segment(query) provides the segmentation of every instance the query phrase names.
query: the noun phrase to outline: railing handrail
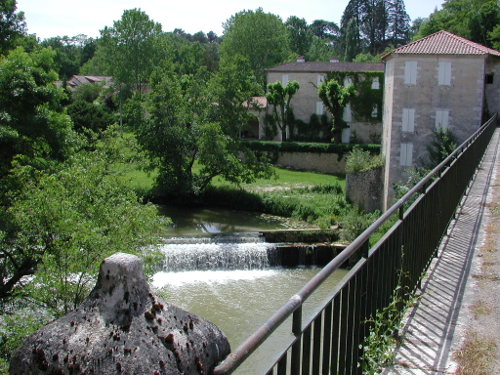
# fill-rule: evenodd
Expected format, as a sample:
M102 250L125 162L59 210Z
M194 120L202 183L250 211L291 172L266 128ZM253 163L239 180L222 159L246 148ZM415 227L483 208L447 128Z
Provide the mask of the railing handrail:
M286 319L291 316L316 289L335 271L346 261L357 252L362 245L378 230L380 226L400 210L404 208L405 203L410 200L413 195L422 191L435 175L449 166L457 156L467 149L474 139L475 139L497 118L497 114L495 114L473 134L428 174L422 179L400 199L396 202L341 252L325 266L313 277L293 296L280 308L262 325L241 344L233 351L229 354L227 358L214 369L214 375L229 374L233 371L260 346Z

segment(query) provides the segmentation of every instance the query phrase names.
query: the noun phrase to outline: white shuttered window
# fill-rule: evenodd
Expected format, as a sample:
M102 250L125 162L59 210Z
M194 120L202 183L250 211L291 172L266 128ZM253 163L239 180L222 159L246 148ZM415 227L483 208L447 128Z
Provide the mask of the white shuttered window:
M400 165L403 166L412 166L413 143L401 143L400 160Z
M435 125L436 129L442 128L441 129L445 130L448 128L449 124L449 110L447 109L438 109L440 110L436 110L436 114Z
M405 132L409 132L413 133L414 131L415 112L415 108L403 108L402 125L402 131Z
M440 61L438 67L438 85L451 85L451 62L446 62Z
M412 85L416 85L417 71L417 61L406 61L405 63L404 76L404 83L407 84Z

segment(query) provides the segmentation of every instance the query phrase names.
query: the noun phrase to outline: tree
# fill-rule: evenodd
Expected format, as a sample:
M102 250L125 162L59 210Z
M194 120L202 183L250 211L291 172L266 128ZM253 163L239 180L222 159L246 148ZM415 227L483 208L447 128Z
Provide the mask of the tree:
M360 53L368 53L372 55L376 55L382 52L389 46L397 47L408 42L409 23L410 19L405 10L404 2L401 0L350 0L344 11L341 22L341 42L342 50L348 52L346 61Z
M304 18L301 19L296 16L291 16L286 20L285 25L289 33L290 47L291 51L295 53L300 56L304 56L308 52L312 42L312 33L308 26Z
M80 34L73 37L64 36L62 37L54 37L43 40L40 45L46 48L51 47L56 53L55 62L58 66L59 79L63 80L68 80L73 75L78 74L79 70L86 62L92 58L96 48L95 42L93 38L88 38L86 35Z
M321 39L325 39L333 43L339 36L340 31L338 25L334 22L327 21L323 20L315 20L309 27L312 33L317 37Z
M26 25L24 19L24 12L16 12L17 8L17 0L3 0L0 4L0 55L6 55L8 51L18 46L19 38L26 36Z
M105 130L109 126L115 122L115 117L104 109L101 105L82 100L78 100L67 107L67 112L71 118L74 130L85 133L88 129L95 133L99 133Z
M5 319L0 320L0 369L3 360L7 360L12 350L16 348L24 336L50 321L67 313L80 305L95 283L95 276L103 259L117 252L133 253L140 256L148 266L159 260L154 247L150 246L158 243L157 236L169 221L158 220L155 206L142 204L127 185L127 181L117 175L117 170L127 171L131 169L115 167L127 161L122 157L124 148L128 148L130 139L120 137L117 129L111 129L104 133L99 142L93 144L95 151L79 151L51 170L38 171L29 166L15 165L12 172L23 188L9 193L11 204L7 206L0 206L0 312Z
M148 116L142 126L137 131L139 141L148 154L151 168L158 168L158 175L156 183L157 192L161 197L180 198L191 198L202 192L217 175L232 183L251 182L257 178L270 176L270 169L265 160L259 159L229 134L228 135L218 122L209 122L213 107L212 96L207 88L207 80L202 71L195 75L181 78L169 71L158 69L154 73L150 82L151 91L148 95ZM195 169L196 162L201 168Z
M494 30L500 22L500 8L496 0L449 0L443 3L443 8L439 10L436 9L421 26L414 38L416 40L441 30L445 30L470 40L488 47L492 47L495 40Z
M345 123L342 118L343 114L343 110L351 98L355 95L354 87L351 83L349 86L345 87L340 84L336 80L332 79L332 80L323 81L318 87L318 96L322 101L327 110L332 115L332 133L334 134L334 138L332 141L336 142L340 141L341 132L345 125Z
M212 113L210 121L219 123L225 134L229 135L234 139L238 139L242 131L247 130L250 121L253 116L249 114L249 110L253 108L253 97L262 94L262 90L246 59L241 56L237 55L230 61L226 61L221 65L220 69L210 82L211 86L208 91L213 94L212 102L218 104L210 107Z
M163 35L160 24L150 20L146 13L137 8L124 11L121 20L115 21L113 27L106 27L102 30L98 48L96 53L103 57L109 67L109 71L113 77L115 84L123 85L128 89L141 91L147 83L154 68L165 61L170 61L170 47L167 37Z
M54 82L57 78L57 73L53 70L55 53L48 49L39 49L31 53L26 53L21 47L13 51L6 57L0 59L0 126L0 180L8 174L14 160L21 158L23 163L36 164L42 167L47 165L52 160L62 160L67 157L74 143L74 137L71 131L71 123L69 117L60 111L59 102L63 97L63 91L55 86ZM6 184L1 183L0 191L6 188Z
M280 130L282 141L286 141L288 128L290 124L289 121L289 113L294 111L293 110L290 104L291 100L300 87L298 81L289 81L284 88L281 82L278 81L274 83L268 84L268 92L266 96L269 104L273 105L273 111L274 119Z
M221 60L229 60L234 56L239 54L248 60L250 67L256 76L259 83L264 89L265 79L265 73L263 69L276 65L285 61L290 55L288 32L280 17L270 13L264 13L263 9L259 7L256 11L246 10L239 12L232 16L223 24L224 30L223 40L221 46Z

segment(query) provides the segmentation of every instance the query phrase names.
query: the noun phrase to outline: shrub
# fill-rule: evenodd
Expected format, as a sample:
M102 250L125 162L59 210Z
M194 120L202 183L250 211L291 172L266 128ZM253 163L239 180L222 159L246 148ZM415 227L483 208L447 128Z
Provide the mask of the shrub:
M346 160L346 173L357 173L372 169L380 168L384 166L384 159L382 155L372 155L368 150L364 151L362 148L355 146L349 155Z

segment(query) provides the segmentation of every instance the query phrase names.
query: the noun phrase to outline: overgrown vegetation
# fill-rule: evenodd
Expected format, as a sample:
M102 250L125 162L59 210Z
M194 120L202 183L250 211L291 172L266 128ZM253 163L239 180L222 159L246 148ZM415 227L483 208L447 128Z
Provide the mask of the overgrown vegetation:
M372 169L376 169L381 168L385 165L385 161L382 155L372 155L369 150L364 151L361 147L355 145L346 160L346 173L352 174L366 171Z
M402 324L402 320L407 311L417 300L403 285L402 279L405 275L399 269L398 284L393 291L390 303L384 308L375 312L373 316L364 323L369 325L369 334L360 346L363 352L359 360L359 364L363 370L363 374L375 375L381 372L384 368L392 363L394 356L394 351L397 345L402 339L399 334Z

